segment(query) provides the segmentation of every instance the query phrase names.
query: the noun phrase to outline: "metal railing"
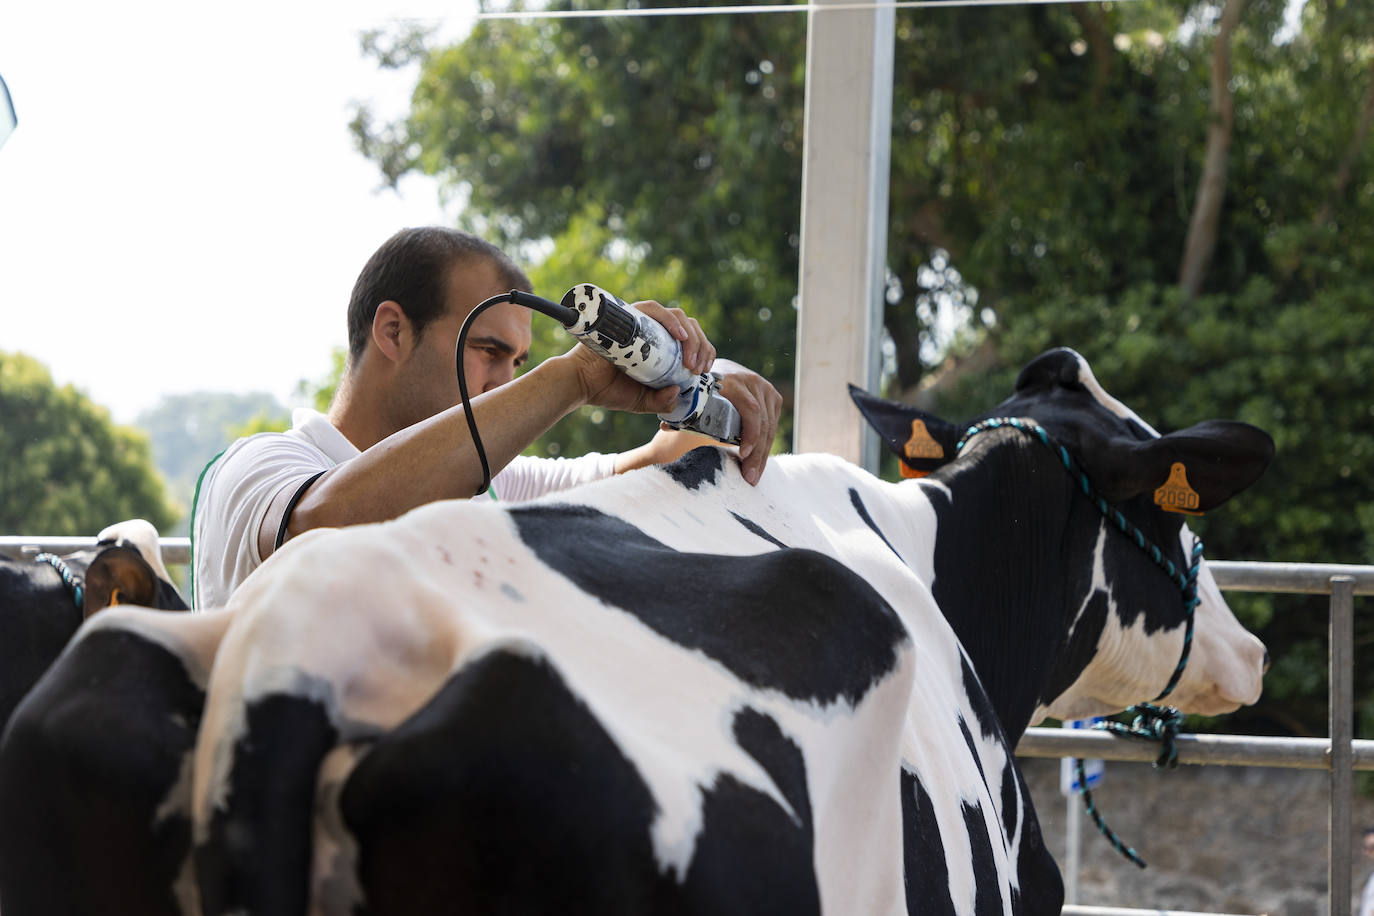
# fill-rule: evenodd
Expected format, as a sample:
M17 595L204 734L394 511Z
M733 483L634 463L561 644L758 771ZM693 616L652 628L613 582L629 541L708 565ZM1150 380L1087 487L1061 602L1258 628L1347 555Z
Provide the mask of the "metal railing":
M63 555L95 546L96 537L31 537L21 536L0 536L0 556L16 559L30 558L42 552L48 552ZM160 538L163 562L167 565L190 564L190 540L185 537Z
M1374 566L1208 561L1208 566L1222 590L1330 595L1328 722L1328 738L1285 738L1224 735L1180 735L1176 742L1180 764L1242 765L1329 770L1328 863L1328 895L1330 916L1350 916L1353 862L1351 806L1354 770L1374 771L1374 741L1353 739L1353 596L1374 594ZM1040 758L1082 757L1121 761L1147 761L1155 759L1159 750L1153 746L1122 740L1103 732L1031 727L1016 747L1017 756ZM1065 907L1065 914L1100 912L1100 908ZM1160 910L1111 910L1118 913L1150 914Z
M1197 764L1329 770L1328 867L1328 892L1330 916L1349 916L1353 865L1351 806L1354 771L1374 771L1374 740L1353 739L1353 596L1374 595L1374 566L1216 561L1208 561L1208 567L1222 590L1300 594L1330 595L1328 739L1217 735L1179 735L1176 742L1179 764ZM1030 727L1015 749L1018 756L1033 758L1079 757L1132 762L1153 761L1159 752L1154 746L1120 739L1105 732ZM0 556L23 558L45 551L60 554L94 546L96 538L0 536ZM163 563L170 565L190 563L190 542L184 538L162 538ZM1162 910L1067 906L1065 916L1097 914L1162 914Z

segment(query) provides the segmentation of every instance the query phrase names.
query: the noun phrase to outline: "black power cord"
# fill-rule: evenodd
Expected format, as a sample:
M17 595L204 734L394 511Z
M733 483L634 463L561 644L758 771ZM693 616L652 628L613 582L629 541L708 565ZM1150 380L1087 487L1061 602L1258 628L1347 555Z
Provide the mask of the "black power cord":
M482 469L482 483L473 495L480 495L488 489L491 479L489 463L475 423L466 382L463 363L466 339L473 323L480 314L493 306L505 303L517 304L552 317L565 327L571 327L577 320L577 310L523 291L513 289L508 292L491 297L478 304L465 319L457 339L455 360L462 407Z

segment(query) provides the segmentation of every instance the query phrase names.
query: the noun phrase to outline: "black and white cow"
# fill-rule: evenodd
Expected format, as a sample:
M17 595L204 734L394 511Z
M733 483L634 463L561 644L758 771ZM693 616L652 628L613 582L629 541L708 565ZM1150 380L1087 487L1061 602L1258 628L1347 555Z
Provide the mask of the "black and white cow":
M144 519L134 519L105 528L97 537L96 546L59 557L46 553L32 559L0 558L0 732L17 704L61 652L85 618L111 605L120 603L175 610L187 609L162 563L157 531Z
M1207 510L1254 481L1272 457L1272 441L1253 426L1212 421L1162 438L1103 391L1077 353L1055 350L1025 368L1013 396L988 415L1035 419L1047 437L996 425L956 449L954 429L929 416L864 397L863 408L925 479L890 485L828 455L775 458L757 488L746 485L726 452L700 448L680 461L525 505L439 502L387 524L311 533L293 541L239 589L227 610L177 620L130 608L97 617L21 707L0 751L0 906L8 916L120 908L147 913L551 912L622 913L1059 913L1063 890L1011 752L1017 738L1037 717L1111 712L1161 693L1183 654L1188 589L1160 564L1187 571L1193 535L1151 499L1183 464L1192 508ZM1203 565L1189 658L1169 698L1184 709L1217 713L1257 699L1266 653L1233 618ZM97 719L117 723L110 742L90 741L84 729ZM94 672L123 691L115 698L84 685ZM55 804L80 779L87 806ZM1063 461L1080 464L1108 515Z

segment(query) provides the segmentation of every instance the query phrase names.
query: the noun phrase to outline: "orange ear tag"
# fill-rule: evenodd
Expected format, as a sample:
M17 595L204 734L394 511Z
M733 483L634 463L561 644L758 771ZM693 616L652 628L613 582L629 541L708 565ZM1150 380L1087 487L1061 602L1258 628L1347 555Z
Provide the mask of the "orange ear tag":
M945 450L931 435L921 419L912 419L911 434L903 449L904 456L908 459L943 459ZM904 462L899 462L902 478L917 479L927 476L931 472L914 469Z
M1180 462L1174 462L1171 467L1168 480L1154 492L1154 502L1166 511L1198 516L1204 515L1197 508L1200 503L1200 498L1187 481L1185 465Z
M912 419L911 434L903 449L904 455L909 459L921 458L926 459L941 459L945 455L943 447L938 443L928 431L923 421L919 419Z
M918 470L912 468L904 462L899 461L899 470L902 478L911 479L919 479L928 476L930 472Z

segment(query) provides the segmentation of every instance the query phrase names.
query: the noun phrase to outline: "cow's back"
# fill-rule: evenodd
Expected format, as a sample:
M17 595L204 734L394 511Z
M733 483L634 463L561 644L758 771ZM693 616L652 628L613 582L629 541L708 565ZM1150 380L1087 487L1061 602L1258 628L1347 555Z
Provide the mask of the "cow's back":
M961 649L903 552L919 551L920 539L898 530L890 486L828 459L778 460L755 489L717 451L704 450L676 468L643 473L507 510L459 502L425 507L396 522L303 538L274 560L275 575L239 592L235 625L252 639L229 639L217 665L198 763L196 809L210 844L200 854L215 899L228 906L306 894L305 883L268 881L231 808L260 811L273 788L299 784L271 743L302 747L299 727L250 728L285 711L284 685L307 685L290 719L357 750L357 765L313 789L338 810L322 814L336 829L293 825L297 836L316 831L315 900L332 899L356 867L364 897L380 912L409 912L455 893L483 906L537 909L543 899L587 900L587 911L753 912L774 900L779 911L907 913L909 876L940 875L950 906L1019 912L1034 818L1000 737L980 725ZM376 698L395 687L387 654L426 661L405 682L410 708L380 707ZM910 773L937 798L914 816L899 794ZM366 671L337 647L354 638L375 646ZM293 654L271 663L260 651L290 636ZM323 569L367 571L322 585ZM252 757L275 762L262 776L247 771ZM221 722L249 727L214 738ZM215 838L238 836L236 853ZM430 657L443 644L449 663Z

